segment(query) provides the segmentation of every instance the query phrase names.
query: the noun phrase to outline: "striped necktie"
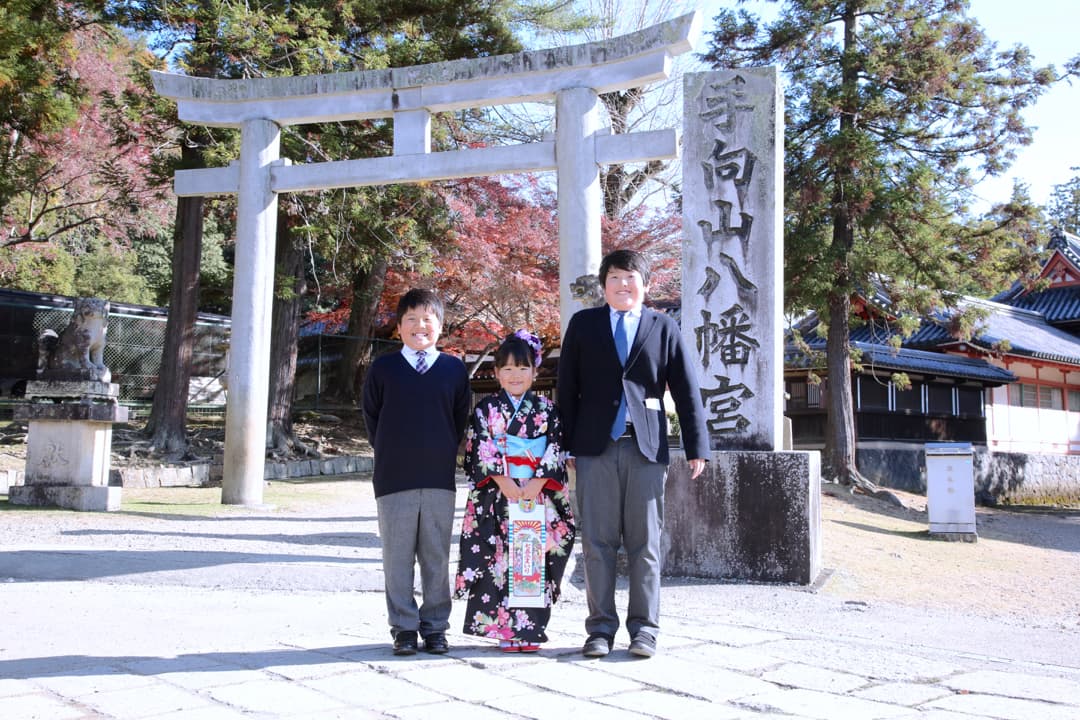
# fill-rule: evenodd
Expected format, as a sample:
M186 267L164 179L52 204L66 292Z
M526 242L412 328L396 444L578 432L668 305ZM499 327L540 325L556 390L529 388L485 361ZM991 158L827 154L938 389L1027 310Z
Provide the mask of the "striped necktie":
M426 351L417 351L417 360L415 368L418 373L422 374L426 372L428 368L426 357Z

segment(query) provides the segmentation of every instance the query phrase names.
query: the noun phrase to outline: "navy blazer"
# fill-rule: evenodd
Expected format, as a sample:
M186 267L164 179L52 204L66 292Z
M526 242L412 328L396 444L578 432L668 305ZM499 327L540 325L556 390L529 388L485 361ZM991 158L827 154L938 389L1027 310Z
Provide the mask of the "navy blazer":
M669 389L675 404L687 459L709 459L710 448L699 384L694 366L682 343L679 325L667 315L645 308L624 369L620 364L614 344L609 306L581 309L572 316L563 339L559 359L557 388L559 409L563 422L565 449L574 456L592 456L601 454L607 446L621 395L626 394L629 421L633 423L638 446L644 456L654 462L668 463L667 420L663 405L664 392Z

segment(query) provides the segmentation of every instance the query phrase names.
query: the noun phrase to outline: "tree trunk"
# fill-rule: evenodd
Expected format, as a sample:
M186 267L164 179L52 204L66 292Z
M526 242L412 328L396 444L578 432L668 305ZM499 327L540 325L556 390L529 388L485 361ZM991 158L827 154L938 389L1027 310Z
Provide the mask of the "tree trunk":
M268 422L268 444L274 454L286 454L298 449L307 454L311 451L296 439L293 428L292 418L297 360L297 347L301 301L306 291L306 280L303 251L293 241L289 217L279 212L276 239L276 254L277 260L271 334Z
M353 294L347 333L348 337L337 375L338 387L338 395L351 403L359 400L363 370L370 361L371 345L375 314L384 288L387 269L387 259L381 256L373 261L371 268L358 271L353 280Z
M662 173L668 167L666 162L654 160L635 170L629 169L627 165L618 164L601 167L601 181L605 215L610 221L619 219L640 189L651 179ZM601 94L600 99L608 113L612 134L623 134L629 131L629 115L643 102L644 90L640 88Z
M856 127L856 112L850 106L839 116L840 136L849 138L847 146L840 143L835 160L835 182L832 199L833 223L830 255L836 277L828 296L829 323L827 340L828 400L824 471L833 479L848 484L858 479L855 460L856 443L850 361L850 334L851 294L854 289L851 273L850 260L854 244L854 220L851 205L858 200L852 196L855 186L855 149L850 146L852 134ZM852 6L848 4L843 11L845 56L843 60L842 81L845 91L842 95L850 105L857 94L858 74L851 59L855 49L856 16Z
M203 197L180 197L177 204L172 263L173 275L163 352L150 415L145 431L151 438L151 447L160 452L181 454L187 449L186 418L198 301L203 223Z
M855 430L850 362L849 326L850 310L850 296L844 291L831 294L829 298L829 326L827 340L827 426L824 470L828 477L847 484L855 472Z

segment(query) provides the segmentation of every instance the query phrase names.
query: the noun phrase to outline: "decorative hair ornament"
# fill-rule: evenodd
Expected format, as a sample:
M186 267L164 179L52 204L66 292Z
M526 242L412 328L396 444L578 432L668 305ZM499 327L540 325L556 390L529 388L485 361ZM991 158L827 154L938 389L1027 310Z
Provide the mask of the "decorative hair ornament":
M514 336L526 342L533 351L535 366L540 367L542 360L542 344L539 337L522 328L513 333Z

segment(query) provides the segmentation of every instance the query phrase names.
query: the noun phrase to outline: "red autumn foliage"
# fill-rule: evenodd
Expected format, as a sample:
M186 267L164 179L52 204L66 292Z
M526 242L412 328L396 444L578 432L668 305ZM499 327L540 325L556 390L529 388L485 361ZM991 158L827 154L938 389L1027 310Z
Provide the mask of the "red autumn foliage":
M481 177L457 181L441 186L445 201L456 220L454 232L436 247L436 269L432 275L389 269L378 313L377 337L392 336L396 300L412 286L436 288L446 304L446 319L441 346L449 351L479 353L520 327L540 335L546 348L557 347L560 336L559 297L559 242L554 188L545 185L546 177L518 176L512 179ZM652 271L649 304L664 305L678 301L680 276L681 218L674 204L660 211L641 208L618 220L602 219L602 248L605 253L620 247L641 251L648 257ZM327 329L346 327L349 315L348 298L332 311L308 315L308 322L323 322Z
M520 176L512 180L485 177L471 178L443 185L444 200L456 220L454 232L438 248L435 274L429 277L392 271L388 274L384 297L385 309L392 311L395 299L411 286L429 286L439 291L447 308L443 345L449 349L478 352L518 328L527 328L548 342L559 337L558 286L558 245L554 193L535 176Z
M125 93L143 93L128 75L131 61L146 50L139 50L123 37L91 25L74 33L73 71L87 91L77 121L41 139L27 138L19 151L37 158L37 170L20 197L9 205L0 225L4 245L61 241L78 246L95 237L123 245L146 224L147 214L156 215L160 226L172 221L171 205L161 188L152 187L149 169L156 146L145 138L140 118L122 105Z

